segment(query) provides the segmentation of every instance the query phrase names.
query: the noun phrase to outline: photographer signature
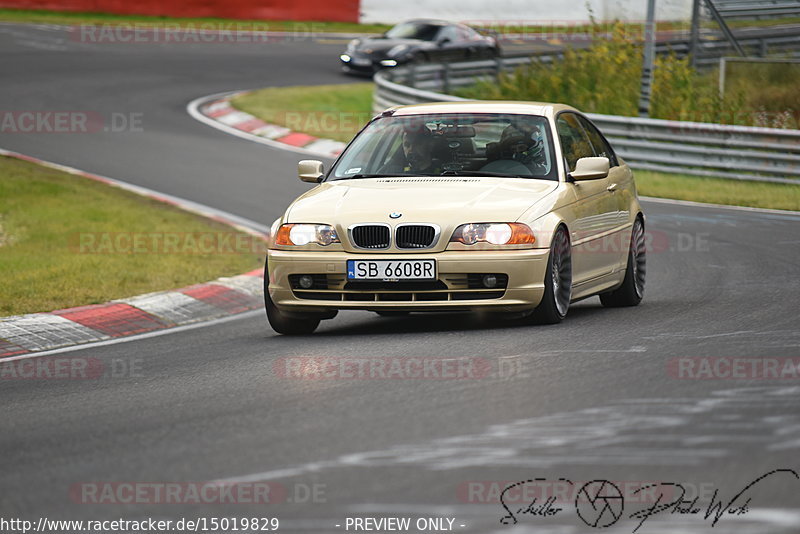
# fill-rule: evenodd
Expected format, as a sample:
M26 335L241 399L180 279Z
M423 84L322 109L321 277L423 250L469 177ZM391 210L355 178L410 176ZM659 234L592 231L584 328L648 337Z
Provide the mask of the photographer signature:
M638 532L648 519L662 513L701 516L703 520L710 521L713 528L725 516L740 516L749 513L752 499L748 494L754 487L770 479L789 476L800 482L800 475L794 469L775 469L764 474L753 480L726 502L719 495L719 490L715 489L710 501L704 505L699 502L699 495L691 499L686 499L687 489L683 484L672 482L661 482L644 485L631 493L635 495L649 490L658 492L655 501L648 507L631 513L627 518L639 521L632 532ZM623 517L625 505L624 495L617 485L607 480L594 480L583 484L575 496L575 510L579 518L587 525L594 528L603 528L615 524ZM513 483L503 489L500 495L500 502L506 513L499 521L503 524L517 524L521 516L534 516L545 517L557 515L565 509L556 505L556 497L551 497L540 503L535 497L525 506L512 512L507 502L509 492L526 484L546 481L548 479L536 478ZM574 485L570 480L559 477L559 481Z

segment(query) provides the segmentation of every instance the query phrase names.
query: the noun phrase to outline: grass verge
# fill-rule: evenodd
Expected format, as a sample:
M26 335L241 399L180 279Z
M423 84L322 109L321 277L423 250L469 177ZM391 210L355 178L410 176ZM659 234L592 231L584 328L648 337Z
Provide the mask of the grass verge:
M234 106L272 123L288 126L297 131L321 137L349 141L368 119L356 124L351 124L354 112L370 118L372 83L304 87L268 88L237 97L233 102ZM700 202L790 210L800 210L800 185L790 185L710 178L645 171L635 171L637 187L642 195ZM343 120L336 131L328 131L319 127L320 118L328 115L346 117L347 121ZM294 110L291 114L285 110Z
M639 195L718 204L800 211L800 184L796 185L733 180L719 178L701 177L646 171L636 169L634 173Z
M373 83L355 83L351 84L268 88L241 95L232 100L232 104L237 108L271 123L286 126L293 130L324 138L347 142L372 118L371 108Z
M9 22L47 24L80 25L135 25L161 27L166 26L173 28L177 27L194 29L249 30L300 32L305 35L318 32L351 33L382 33L392 26L381 24L364 24L341 22L299 21L247 20L239 20L207 17L189 18L158 16L109 14L105 13L10 9L0 9L0 20Z
M172 289L228 275L234 275L258 268L262 264L261 255L251 251L256 245L250 237L227 226L183 211L169 205L91 180L0 155L0 316L48 311L81 305L94 304L154 291ZM212 247L209 240L234 239L241 234L242 247Z

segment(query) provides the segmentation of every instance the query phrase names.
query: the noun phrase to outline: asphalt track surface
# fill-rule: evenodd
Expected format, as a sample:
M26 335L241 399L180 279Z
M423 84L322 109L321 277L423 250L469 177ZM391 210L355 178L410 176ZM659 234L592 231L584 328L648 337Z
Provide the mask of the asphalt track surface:
M575 305L563 325L521 326L464 315L413 315L407 318L380 318L368 312L348 312L323 323L315 335L296 339L274 335L260 311L230 321L112 345L82 348L67 355L98 360L109 366L135 363L138 371L96 380L0 380L0 517L76 519L215 517L278 517L285 532L340 532L353 516L453 517L455 531L593 533L567 501L555 516L521 516L516 526L500 525L505 512L488 492L522 480L567 478L577 486L589 480L678 482L699 493L704 511L716 487L726 502L757 477L778 468L800 470L800 384L797 379L679 379L669 364L682 357L798 358L799 354L800 216L644 202L652 236L645 301L636 309L603 310L596 297ZM0 134L0 146L190 199L268 225L305 186L294 177L298 156L223 134L190 118L184 110L188 101L210 93L263 86L350 82L335 65L339 44L307 40L264 44L96 44L79 42L59 28L0 25L0 99L3 109L141 114L143 132L76 134ZM273 481L288 497L268 504L84 504L70 496L70 488L85 482L178 482L222 480L245 482ZM492 366L492 373L480 379L295 379L276 374L275 361L298 356L368 358L381 357L478 358ZM800 480L780 472L753 488L746 515L724 517L716 527L698 515L664 513L647 521L638 532L787 534L800 532ZM604 532L632 532L638 522L624 517ZM627 500L626 517L644 505Z

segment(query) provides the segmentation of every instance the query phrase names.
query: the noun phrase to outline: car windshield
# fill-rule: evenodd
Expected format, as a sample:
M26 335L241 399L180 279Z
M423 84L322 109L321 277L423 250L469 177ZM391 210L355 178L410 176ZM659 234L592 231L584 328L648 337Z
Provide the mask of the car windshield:
M533 115L482 113L470 114L454 114L383 116L372 121L352 142L328 175L328 179L337 180L393 176L485 176L544 179L558 180L552 140L546 117Z
M433 24L414 22L405 22L395 26L386 32L386 37L394 39L415 39L427 41L434 41L441 26Z

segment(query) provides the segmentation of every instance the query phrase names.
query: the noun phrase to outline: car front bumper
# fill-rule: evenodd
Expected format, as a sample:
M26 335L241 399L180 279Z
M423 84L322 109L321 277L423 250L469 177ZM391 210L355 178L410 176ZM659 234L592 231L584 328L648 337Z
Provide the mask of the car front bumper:
M269 282L269 295L276 307L287 312L308 312L339 309L372 310L437 311L472 310L517 311L528 310L538 305L543 295L545 274L549 249L494 251L450 251L428 254L360 254L345 252L321 252L274 250L268 250ZM347 280L347 263L348 259L401 259L405 260L435 259L437 266L437 281L428 283L386 282L361 285ZM474 286L483 274L508 275L505 287L487 288ZM301 289L292 281L294 275L313 275L316 285L309 289Z

